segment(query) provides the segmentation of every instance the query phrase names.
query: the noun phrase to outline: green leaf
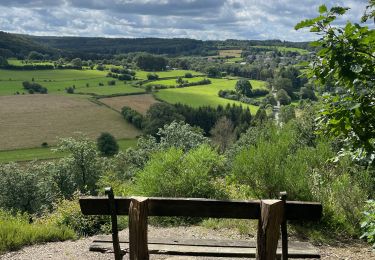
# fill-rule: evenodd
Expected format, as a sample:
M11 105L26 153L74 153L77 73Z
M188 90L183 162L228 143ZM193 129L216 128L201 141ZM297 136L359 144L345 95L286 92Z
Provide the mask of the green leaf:
M322 14L325 12L327 12L327 8L326 5L322 4L324 5L319 6L319 13Z

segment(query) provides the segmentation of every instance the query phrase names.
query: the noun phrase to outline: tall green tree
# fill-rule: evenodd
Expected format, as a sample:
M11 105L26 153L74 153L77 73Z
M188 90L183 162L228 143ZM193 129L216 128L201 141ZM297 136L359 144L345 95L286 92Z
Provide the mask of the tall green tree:
M248 97L251 97L252 93L252 87L250 81L246 79L241 79L239 80L238 80L235 86L235 89L238 94Z
M119 149L118 143L117 142L113 135L109 134L111 133L103 132L97 139L97 146L102 156L112 156L118 153Z
M345 90L338 92L332 92L324 96L323 108L318 119L320 133L338 138L344 144L339 155L351 154L354 159L365 159L370 163L374 163L375 153L375 90L374 86L375 78L375 31L367 26L348 21L344 27L332 25L336 18L346 13L350 8L338 7L333 7L329 9L323 4L319 9L319 17L302 21L295 26L295 29L310 28L310 32L316 33L322 37L312 44L320 49L311 63L307 75L311 78L315 77L319 84L324 85L328 79L336 83L336 87ZM374 17L374 1L370 0L369 8L363 17L362 22Z

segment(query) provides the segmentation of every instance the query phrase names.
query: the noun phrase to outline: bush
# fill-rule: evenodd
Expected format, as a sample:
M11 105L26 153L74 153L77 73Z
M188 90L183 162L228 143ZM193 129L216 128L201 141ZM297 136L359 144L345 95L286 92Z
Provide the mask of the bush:
M217 152L207 145L203 145L184 154L183 150L172 147L170 149L155 153L151 158L142 171L137 174L135 182L135 189L138 194L149 196L174 197L218 198L226 198L226 193L215 184L216 177L221 174L221 171L224 164L224 157L217 154Z
M159 79L159 76L155 73L148 73L147 75L147 79L150 80L155 80Z
M51 208L52 204L58 196L58 189L54 183L51 175L46 169L43 164L32 164L23 166L13 163L0 165L0 204L3 209L32 213L39 213L44 210Z
M33 82L24 81L22 84L24 89L27 90L28 90L29 93L32 94L36 92L36 93L47 94L48 91L47 88L41 86L40 84Z
M131 75L127 74L119 74L118 77L119 80L132 80L133 78Z
M288 94L284 89L280 89L277 93L277 100L279 100L281 105L289 105L291 102L291 98Z
M143 115L129 107L126 107L126 106L122 108L121 113L126 121L132 124L139 129L143 129L144 119Z
M66 91L66 93L70 94L74 94L75 89L73 87L69 87L65 89Z
M116 81L114 80L110 80L109 82L108 80L108 85L111 86L112 86L116 85Z
M190 73L185 73L185 76L183 77L188 78L193 78L193 75Z
M112 156L118 153L119 149L119 147L115 138L110 133L104 132L106 133L102 133L97 139L97 146L102 156Z
M45 216L41 221L43 223L60 227L68 227L76 232L80 236L89 236L104 232L109 233L111 228L110 216L97 216L99 215L92 216L88 215L88 216L83 215L81 212L78 200L78 194L76 194L72 200L63 200L59 202L55 205L55 210L50 214ZM127 228L127 220L123 217L118 217L119 228Z
M45 242L62 241L70 239L75 239L76 236L73 230L64 226L58 226L53 224L39 223L34 223L30 224L29 221L30 216L26 214L19 214L13 215L5 211L0 209L0 254L9 251L17 250L26 245L30 245L38 243Z
M367 239L368 243L372 244L373 249L375 250L375 201L373 200L368 200L366 205L365 210L363 213L363 218L361 223L361 227L363 231L361 238L363 238Z

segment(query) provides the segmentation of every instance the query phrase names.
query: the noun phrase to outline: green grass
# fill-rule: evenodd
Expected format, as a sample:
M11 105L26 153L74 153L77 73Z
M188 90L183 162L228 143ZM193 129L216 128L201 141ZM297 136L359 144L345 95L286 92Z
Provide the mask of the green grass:
M38 70L26 71L4 70L0 70L0 95L14 95L17 91L20 93L27 93L22 86L22 81L32 81L32 77L38 83L47 88L49 93L66 94L65 88L75 85L75 93L92 93L100 95L106 95L122 93L128 93L145 92L142 89L133 87L129 84L126 84L122 81L115 80L116 84L113 86L108 86L108 81L115 79L106 77L107 73L106 71L91 70ZM105 85L103 86L99 86L99 82Z
M172 86L176 86L179 84L176 81L176 79L168 79L164 80L158 80L150 82L145 84L145 86L150 85L159 85ZM206 78L204 77L196 77L192 78L183 78L183 80L187 80L189 83L193 82L197 82L202 80Z
M33 65L55 65L51 62L37 61L27 61L27 64L26 62L22 63L22 60L12 59L8 59L8 64L15 66Z
M39 159L37 160L50 159L63 157L67 153L59 152L54 152L49 148L30 148L26 149L20 149L5 151L0 151L0 163L5 163L13 161L29 161Z
M201 74L203 73L190 70L172 70L168 71L152 72L143 71L139 70L140 71L136 71L136 77L139 79L147 80L147 74L150 73L154 73L158 75L160 77L158 78L173 77L179 77L183 76L187 73L191 73L193 75L203 75Z
M226 59L226 63L230 63L241 62L243 61L243 58L239 57L234 57L236 58L232 58Z
M12 161L23 162L21 161L43 160L52 159L64 157L68 154L64 152L54 152L49 148L45 148L39 147L41 148L32 148L22 149L10 150L0 151L0 163L7 163ZM137 143L137 139L121 139L117 141L121 151L125 151L128 147L134 147Z
M252 113L254 113L257 111L258 107L252 105L248 105L240 102L221 98L218 95L219 90L234 89L236 84L237 80L220 79L210 79L213 83L208 85L181 88L163 89L155 93L156 97L167 102L172 104L179 103L186 104L194 107L205 106L213 106L222 105L224 106L229 103L232 104L232 103L246 107L249 107ZM250 80L251 83L254 89L259 88L265 88L265 82L260 81Z
M275 49L282 52L297 52L302 55L303 54L308 54L309 52L309 51L304 49L291 47L277 46L252 46L250 47L257 48L262 48Z
M59 227L55 225L46 223L41 224L37 223L33 224L29 224L28 215L19 215L13 216L6 212L0 210L0 254L9 251L17 250L26 245L30 245L43 242L62 241L76 238L74 231L69 228L63 226Z

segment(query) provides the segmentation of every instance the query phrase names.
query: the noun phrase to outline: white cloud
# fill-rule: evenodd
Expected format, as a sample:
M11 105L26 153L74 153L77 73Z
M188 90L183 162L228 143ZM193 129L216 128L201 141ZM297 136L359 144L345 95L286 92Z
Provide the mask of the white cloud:
M19 0L0 0L0 30L11 32L41 35L60 35L122 37L184 37L200 39L226 39L230 38L247 39L276 39L296 41L305 41L313 39L314 35L305 31L294 31L293 26L302 19L311 18L317 15L317 7L324 2L329 6L338 5L350 7L352 10L340 20L341 23L348 19L358 21L364 10L367 0L332 0L328 1L316 0L208 0L61 0L39 0L35 1Z

